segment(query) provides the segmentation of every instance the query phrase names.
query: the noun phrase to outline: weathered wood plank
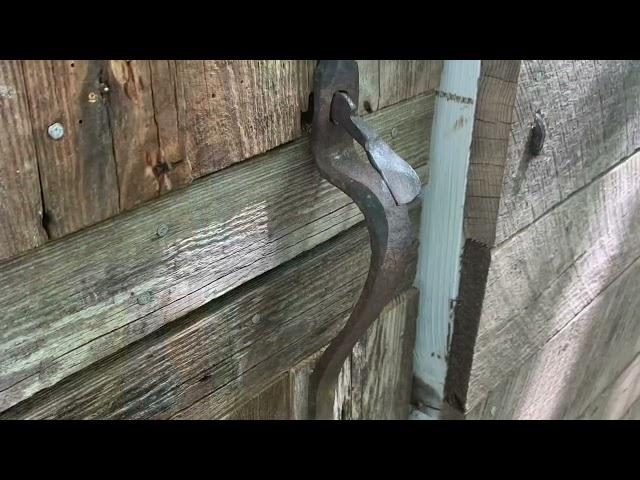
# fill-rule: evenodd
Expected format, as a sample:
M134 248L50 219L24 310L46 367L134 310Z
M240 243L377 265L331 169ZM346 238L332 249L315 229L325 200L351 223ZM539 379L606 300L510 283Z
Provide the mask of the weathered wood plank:
M350 290L350 306L338 316L338 319L327 325L313 336L305 337L261 362L258 367L247 370L243 375L239 376L219 390L215 391L173 417L177 419L202 419L217 418L228 406L229 402L236 402L245 395L260 391L268 385L274 373L286 370L293 370L290 374L293 378L291 397L292 419L307 419L307 413L308 377L313 369L309 359L317 360L317 353L310 356L310 352L324 347L340 330L349 316L353 303L358 295L364 282L363 276L355 290ZM345 362L341 375L350 374L350 362ZM337 401L336 406L340 405L339 400L341 394L352 390L343 390L337 392ZM349 418L340 416L340 409L336 408L336 419ZM387 315L388 309L394 307L390 305L382 312L381 317ZM405 292L399 296L404 297L412 293ZM404 303L406 299L400 299L397 303ZM302 361L305 367L299 368Z
M289 370L327 343L343 325L364 284L370 255L367 230L360 224L299 257L269 272L119 352L5 412L3 418L208 418L220 418L231 413L240 405L272 385L274 378Z
M28 99L20 61L2 61L0 63L0 133L0 198L1 211L0 220L0 261L9 258L40 245L46 241L48 235L42 226L42 208L38 169L33 133L29 115Z
M508 147L511 132L510 127L512 123L520 61L490 60L482 60L481 71L477 97L466 194L464 227L466 237L491 247L494 243L499 204L502 191L503 173L507 161Z
M23 67L39 167L44 207L43 224L50 238L57 238L115 215L119 211L117 173L113 155L112 135L109 127L107 108L101 92L104 61L25 61ZM62 123L65 135L59 140L52 139L47 132L49 126L56 122Z
M379 97L378 108L382 108L431 90L438 88L443 64L443 60L379 60Z
M301 112L307 111L316 61L225 61L119 60L101 61L72 60L68 61L25 61L23 65L30 102L33 128L42 179L44 206L43 222L22 224L26 230L40 229L42 223L52 238L58 238L103 220L186 184L201 176L256 155L302 136ZM384 71L387 76L385 91L390 99L380 106L399 102L436 87L439 79L438 61L397 61L387 61ZM360 113L378 110L381 84L379 61L360 60L361 80ZM55 141L47 136L45 128L58 119L66 129L63 139ZM20 207L6 204L14 218L20 218ZM7 131L20 129L11 118ZM47 239L42 238L16 253L40 244Z
M520 66L520 61L498 60L482 60L477 94L471 145L464 212L464 233L466 238L461 261L460 283L454 309L453 324L446 361L446 378L444 384L443 401L440 406L440 417L460 418L464 413L464 405L467 394L479 319L482 312L487 277L491 262L490 249L494 242L504 168L507 161L508 147L511 132L512 114ZM424 398L437 397L437 391L425 387Z
M347 196L320 179L311 157L308 140L304 138L266 155L195 183L190 187L162 197L141 208L103 223L60 242L54 242L30 254L0 265L0 308L5 326L0 336L0 411L5 409L100 359L107 356L210 301L358 223L363 217ZM427 94L371 115L371 123L395 149L424 175L434 97Z
M600 61L588 60L548 61L525 61L520 73L512 133L513 139L509 146L508 162L504 178L495 243L501 243L610 168L640 148L640 61ZM534 157L528 152L528 141L534 113L541 109L547 120L546 141L541 154Z
M541 350L532 355L506 378L469 414L468 418L527 419L564 419L621 417L633 401L640 396L640 390L628 390L629 363L640 351L640 323L637 319L637 313L640 309L640 259L636 261L611 283L578 315L544 345Z
M634 404L630 406L628 410L624 415L624 416L619 419L624 420L640 420L640 397Z
M301 94L298 83L300 76L298 68L302 68L306 73L306 62L300 66L296 60L279 61L275 60L237 61L220 60L216 61L177 61L177 90L180 97L179 102L183 104L185 154L190 163L193 176L198 177L259 154L301 136Z
M472 408L491 390L563 328L599 295L601 291L640 256L640 154L635 154L557 206L519 233L492 251L492 259L475 348L466 408Z
M346 360L340 373L335 394L334 419L407 419L409 414L412 372L412 359L417 311L418 290L413 288L396 296L383 311L380 317L370 328L364 338L356 344L351 355ZM322 352L321 349L303 361L290 371L291 386L292 418L297 420L308 419L308 381L314 367Z
M191 177L190 164L185 159L180 145L177 105L174 62L166 61L122 60L110 60L103 76L108 87L107 101L113 138L113 149L117 166L120 195L119 200L121 210L130 209L175 187L188 183Z
M359 87L359 114L362 115L378 110L380 91L380 60L358 60L359 78L360 78Z
M290 418L290 395L289 374L283 374L269 387L261 392L256 396L229 415L225 416L224 419L231 420L285 420Z
M357 343L350 357L345 363L349 363L349 371L350 381L348 385L349 396L341 395L338 391L338 397L347 397L351 400L343 404L338 403L336 407L340 414L337 418L383 420L405 420L409 417L412 377L413 349L415 337L415 324L418 306L418 291L412 288L407 293L397 296L387 307L382 315L370 328L364 338Z
M623 419L640 419L638 407L640 404L640 356L639 354L614 382L603 391L585 411L585 412L577 417L579 419L602 419L606 420Z

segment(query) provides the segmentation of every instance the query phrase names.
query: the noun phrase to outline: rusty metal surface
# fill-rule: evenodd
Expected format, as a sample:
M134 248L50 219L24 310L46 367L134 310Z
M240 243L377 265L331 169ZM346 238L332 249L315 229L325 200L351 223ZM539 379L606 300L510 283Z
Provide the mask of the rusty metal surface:
M314 80L314 114L312 126L312 150L316 164L322 176L353 199L364 215L370 238L371 252L370 269L362 292L344 328L329 345L320 358L310 379L309 390L309 418L329 419L333 417L333 395L341 367L356 343L366 332L395 294L402 279L415 274L415 263L410 261L417 249L417 243L409 217L407 204L417 196L420 190L419 178L413 169L390 149L363 120L355 117L355 107L358 103L358 66L354 60L319 61ZM365 148L369 161L362 161L355 150L354 139Z

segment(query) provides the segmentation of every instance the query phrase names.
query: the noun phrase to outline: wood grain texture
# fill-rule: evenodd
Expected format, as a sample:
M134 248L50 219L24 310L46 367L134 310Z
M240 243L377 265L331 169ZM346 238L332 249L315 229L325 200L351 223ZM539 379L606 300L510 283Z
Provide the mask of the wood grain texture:
M443 60L379 60L379 97L378 108L382 108L423 93L438 88L443 64Z
M273 270L130 346L5 412L1 418L217 418L231 415L240 406L272 385L273 381L329 342L344 324L363 286L370 256L367 229L360 224L299 257Z
M177 88L181 109L186 156L191 166L192 175L198 177L259 154L301 136L301 102L303 97L297 80L308 72L306 62L269 60L243 61L216 61L177 61ZM300 75L299 67L304 71Z
M640 355L637 355L624 371L593 400L586 408L583 412L575 418L579 419L615 420L622 419L640 419L638 407L640 403Z
M360 78L359 87L359 114L362 115L378 110L380 93L380 60L358 60L359 78Z
M568 419L593 418L621 418L640 393L631 380L640 373L638 358L640 351L640 324L636 315L640 308L640 258L615 279L584 309L538 351L517 368L481 401L467 417L475 419ZM637 359L629 365L630 359Z
M105 95L109 109L110 125L113 137L113 147L118 173L120 210L128 210L173 188L189 183L191 179L190 163L185 158L179 133L175 71L175 63L171 61L111 60L106 64L105 82L109 90Z
M396 297L386 308L382 315L369 329L366 335L356 344L341 373L349 382L338 383L342 390L336 393L337 400L335 418L359 420L406 420L409 416L412 379L412 359L418 303L418 289L412 289Z
M468 408L472 408L490 391L563 329L586 307L594 301L605 288L640 256L640 154L635 154L548 212L524 230L492 251L492 258L475 348L467 401Z
M499 398L501 382L518 382L519 375L549 342L568 327L638 256L638 231L637 180L638 159L634 154L640 147L640 62L629 61L523 61L519 72L513 115L508 119L508 102L513 98L515 69L506 62L483 62L484 83L480 85L480 95L488 100L478 104L467 201L465 231L468 237L492 248L484 285L475 285L473 292L484 290L474 328L465 327L478 337L467 338L464 344L473 359L465 362L470 382L450 397L451 407L463 413L479 406L493 390ZM581 382L577 378L571 386L564 383L572 373L553 369L558 374L554 382L539 369L540 380L529 378L528 382L549 395L556 386L569 398ZM546 141L539 155L530 154L531 128L535 111L542 111L547 123ZM504 415L509 418L508 409L527 399L517 397L519 387L513 387ZM559 400L555 415L579 415ZM610 382L617 372L609 372L597 378L597 382ZM459 300L478 303L478 299L463 293ZM625 363L631 360L622 356L615 361ZM583 375L576 366L576 376Z
M597 61L593 60L533 61L523 62L519 79L512 134L513 140L510 144L499 211L499 220L496 227L496 244L501 243L610 168L640 148L640 61ZM541 154L535 157L528 153L529 138L534 113L540 109L546 118L547 126L546 140Z
M286 420L290 418L290 387L288 374L282 374L273 384L230 414L222 418L228 420Z
M493 246L495 235L505 165L507 161L509 142L521 61L493 60L482 60L477 97L466 191L464 228L466 237L488 246Z
M302 113L308 111L316 60L194 61L155 60L69 60L65 61L27 61L14 63L22 66L15 82L7 82L2 91L17 93L21 103L19 115L5 118L7 132L24 130L25 122L31 123L35 153L27 153L33 146L23 145L24 151L4 151L9 160L4 164L24 164L20 172L35 171L25 166L25 156L38 161L43 205L42 221L34 222L32 217L18 222L38 197L32 187L20 185L34 175L25 173L19 182L4 180L7 185L16 185L12 200L4 203L8 218L13 218L12 242L23 246L13 248L7 241L2 259L42 244L48 237L59 238L142 204L167 192L189 184L195 179L299 138L309 129L301 123ZM435 88L439 80L438 61L387 61L383 68L378 60L360 60L360 114L369 113ZM54 141L46 134L46 128L57 120L64 125L66 135L60 140ZM389 100L380 104L381 87ZM384 83L380 79L381 70L388 77ZM32 198L25 204L20 195ZM4 228L10 229L7 219Z
M369 329L366 335L354 347L352 354L346 360L340 373L335 394L334 419L366 420L397 419L405 420L409 416L412 369L412 351L415 334L415 323L417 312L418 290L411 288L395 297L387 306L379 318ZM290 370L292 419L301 420L308 419L308 382L313 369L323 350L323 348L310 356Z
M58 242L54 242L25 256L0 265L0 303L5 327L0 338L0 409L4 410L99 360L110 355L244 283L332 237L361 221L363 216L346 195L320 179L311 157L308 139L304 139L195 183L190 187L162 197L140 208ZM384 138L425 177L433 101L433 95L425 95L373 114L370 121ZM156 232L165 225L168 233L162 237ZM391 138L394 127L398 134Z
M100 91L104 65L104 61L23 61L23 68L39 167L44 207L43 224L50 238L57 238L115 215L119 211L117 173L113 155L112 139L108 121L107 107ZM51 139L47 132L48 127L57 121L64 126L64 136L58 140Z
M32 128L29 113L28 99L20 61L4 61L0 62L0 133L0 188L0 261L14 256L40 245L46 241L48 235L42 226L42 209L38 167Z

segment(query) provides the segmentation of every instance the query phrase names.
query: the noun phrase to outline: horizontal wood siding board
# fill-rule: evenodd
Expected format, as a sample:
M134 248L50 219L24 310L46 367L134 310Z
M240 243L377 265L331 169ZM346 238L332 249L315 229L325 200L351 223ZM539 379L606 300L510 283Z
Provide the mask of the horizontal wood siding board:
M330 341L345 322L363 286L369 263L368 234L364 224L360 224L295 259L257 278L139 341L6 411L0 418L182 418L219 418L229 414L248 399L269 387L277 376L289 370ZM412 216L417 221L419 211Z
M622 378L630 367L630 362L640 354L640 323L636 315L640 308L640 257L599 294L584 310L498 385L469 414L468 418L501 419L564 419L621 417L640 392L627 389L629 382Z
M195 179L302 137L307 128L301 121L301 113L308 111L308 101L312 92L316 60L177 60L28 60L1 62L0 98L5 106L2 117L4 137L0 150L5 159L1 185L5 188L5 206L9 219L0 222L0 236L7 237L0 249L0 260L12 257L40 245L50 239L61 238L190 183ZM391 82L392 100L384 106L399 102L436 88L439 78L438 61L413 61L389 60L384 71ZM380 60L360 60L360 113L376 111L380 101ZM56 141L48 136L47 129L55 121L64 126L64 136Z
M412 350L415 337L415 325L417 313L418 289L411 288L395 297L387 306L365 335L355 346L351 354L344 362L335 392L334 419L404 419L408 418L412 371ZM322 348L298 364L290 370L292 419L308 419L308 382L313 369L323 350Z
M222 418L226 420L286 420L290 418L291 407L290 404L290 375L286 373L276 378L275 382L264 390L231 413Z
M472 408L515 369L565 327L613 281L640 256L640 152L628 158L548 212L525 229L492 251L492 258L473 359L467 408Z
M523 62L518 83L513 124L496 229L496 244L502 243L559 203L640 148L640 62L624 60L532 60ZM541 154L533 157L529 152L529 139L534 113L540 109L547 121L546 139ZM500 105L496 103L493 109L499 109Z
M190 187L162 197L144 206L0 265L0 308L4 327L0 340L0 410L5 409L100 359L112 354L174 320L360 222L363 216L348 197L319 177L309 150L307 137L197 182ZM433 111L433 95L427 94L370 115L371 123L391 145L417 169L425 182L430 128Z

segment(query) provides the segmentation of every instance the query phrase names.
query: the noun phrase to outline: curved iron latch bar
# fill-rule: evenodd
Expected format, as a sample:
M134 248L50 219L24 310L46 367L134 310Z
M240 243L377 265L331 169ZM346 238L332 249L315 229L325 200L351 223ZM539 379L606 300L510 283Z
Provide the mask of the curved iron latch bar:
M341 60L337 61L320 61L316 68L314 82L314 110L312 128L312 149L316 164L322 176L353 199L364 215L370 238L371 252L370 269L362 292L345 326L323 353L311 375L309 387L309 418L329 419L333 417L334 392L341 367L355 344L379 315L386 304L392 299L402 279L413 274L415 253L417 244L409 217L407 204L419 195L421 184L420 179L412 167L396 154L357 114L359 76L357 62ZM360 159L355 149L354 138L366 151L369 162Z

